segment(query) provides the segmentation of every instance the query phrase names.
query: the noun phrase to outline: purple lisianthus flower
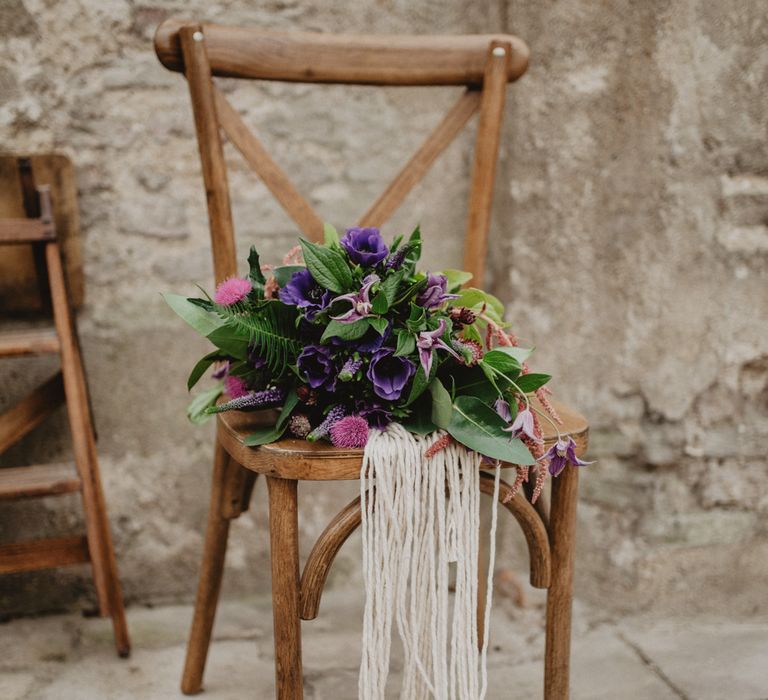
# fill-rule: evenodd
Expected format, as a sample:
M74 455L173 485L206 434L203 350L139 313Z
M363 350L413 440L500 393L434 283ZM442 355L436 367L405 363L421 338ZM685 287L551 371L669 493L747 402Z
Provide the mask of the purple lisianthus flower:
M427 287L416 297L416 303L425 308L434 308L439 306L447 300L458 298L459 295L447 293L447 276L440 274L433 274L429 273L427 277Z
M340 241L341 245L345 248L351 260L363 266L370 267L374 266L387 257L389 250L382 238L378 228L349 228Z
M529 407L527 407L519 412L514 420L509 427L502 429L506 432L512 433L512 437L518 437L524 435L534 442L539 444L543 441L535 435L534 417Z
M332 303L343 301L351 303L351 308L343 314L331 317L332 319L337 320L343 323L353 323L370 315L372 307L372 303L370 299L370 291L373 285L380 281L377 274L370 274L363 279L363 283L360 291L341 295L333 299Z
M394 348L384 347L375 352L372 357L366 375L373 385L374 393L381 398L388 400L395 400L399 399L403 390L416 371L416 365L405 357L394 357Z
M552 476L556 476L561 473L568 463L574 466L584 466L592 464L593 462L584 461L579 459L575 452L576 442L570 437L565 438L560 437L557 441L539 460L549 467L549 472Z
M380 429L385 428L388 424L392 422L392 413L381 404L379 402L367 400L362 400L357 402L357 410L358 414L366 419L371 426Z
M313 277L311 273L306 267L293 273L286 285L279 290L278 295L280 300L284 303L304 309L307 319L312 320L317 313L328 307L332 297L332 293L318 284Z
M324 388L333 391L335 384L336 372L329 347L320 345L307 345L297 357L297 367L300 374L313 389Z
M429 377L432 364L432 353L435 348L439 348L447 351L459 361L462 359L455 350L445 343L441 338L444 333L446 328L446 324L445 320L441 318L437 329L433 331L423 331L418 334L416 342L420 360L426 376Z

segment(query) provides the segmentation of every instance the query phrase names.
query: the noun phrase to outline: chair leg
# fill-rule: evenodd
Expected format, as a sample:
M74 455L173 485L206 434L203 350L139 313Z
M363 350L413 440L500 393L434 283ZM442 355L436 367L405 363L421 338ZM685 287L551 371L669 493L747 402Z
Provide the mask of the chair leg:
M572 602L573 558L575 542L576 513L579 469L569 465L552 483L549 533L551 550L552 576L547 596L544 700L567 700L569 696L569 676Z
M226 480L237 477L241 467L230 460L229 456L217 438L214 456L209 512L193 620L187 650L181 685L182 692L189 695L199 693L202 688L202 681L222 580L230 521L222 512L223 504L223 495L227 489Z
M297 481L267 477L269 493L269 511L272 581L272 604L273 610L277 700L303 700L303 686L301 653L300 586L298 528Z

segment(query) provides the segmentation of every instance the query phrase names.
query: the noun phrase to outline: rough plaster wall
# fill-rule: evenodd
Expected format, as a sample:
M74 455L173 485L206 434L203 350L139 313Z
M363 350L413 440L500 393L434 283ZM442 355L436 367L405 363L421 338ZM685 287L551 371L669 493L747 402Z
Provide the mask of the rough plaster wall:
M577 585L582 593L615 608L653 605L682 610L727 606L744 613L766 604L760 582L768 573L766 467L761 446L766 436L768 347L765 258L768 247L768 157L765 144L766 25L758 2L498 2L162 3L7 0L0 5L0 35L13 37L0 46L0 146L5 150L64 150L78 166L88 298L80 323L99 427L102 468L126 594L133 602L188 597L193 590L207 500L211 429L190 427L183 417L185 373L205 347L175 321L158 298L158 290L194 290L190 282L211 280L206 215L186 86L156 62L149 43L154 26L168 15L323 31L448 32L515 31L531 44L533 59L529 74L510 91L490 262L494 282L521 334L539 346L537 364L557 374L556 391L581 406L595 425L593 444L599 463L584 475ZM354 89L233 85L223 86L323 215L342 226L362 211L453 100L452 91ZM469 132L448 153L388 230L424 221L432 266L459 265L471 139ZM295 230L234 154L228 153L241 249L256 240L267 260L289 246ZM251 511L233 527L225 586L230 594L266 589L268 571L264 488L258 486ZM0 610L21 611L62 606L91 595L87 569L0 578ZM0 537L79 526L73 499L2 506ZM302 502L304 549L355 486L308 486ZM4 465L59 454L66 442L62 416L3 457ZM44 371L40 364L18 361L1 369L0 400L10 401ZM332 575L337 583L359 575L354 546L345 550ZM504 551L511 556L519 539L505 524Z

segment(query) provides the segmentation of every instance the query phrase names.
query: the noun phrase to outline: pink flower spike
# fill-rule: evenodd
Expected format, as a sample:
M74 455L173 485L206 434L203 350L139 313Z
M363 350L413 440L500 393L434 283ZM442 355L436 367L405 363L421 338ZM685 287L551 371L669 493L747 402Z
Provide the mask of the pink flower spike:
M217 288L214 297L214 301L218 304L224 306L230 306L243 300L251 290L252 286L249 280L242 278L232 277L220 283Z
M367 421L360 416L351 415L343 418L334 423L330 429L331 441L334 446L342 448L363 448L367 444L369 429Z
M226 393L233 399L239 398L249 393L249 391L244 380L241 377L230 375L225 378L224 383Z

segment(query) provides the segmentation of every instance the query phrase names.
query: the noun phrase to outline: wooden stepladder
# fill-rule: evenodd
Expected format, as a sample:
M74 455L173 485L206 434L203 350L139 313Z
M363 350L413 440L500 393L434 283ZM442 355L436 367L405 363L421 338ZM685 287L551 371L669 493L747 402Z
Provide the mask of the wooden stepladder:
M70 161L61 155L28 157L0 156L0 286L3 311L22 308L51 312L52 324L45 326L36 325L19 330L0 330L0 359L57 352L61 359L61 370L0 416L0 454L38 426L62 404L66 404L75 462L0 468L0 500L11 500L81 492L86 528L86 535L0 544L0 574L21 572L85 562L91 562L100 615L111 617L119 656L128 656L130 647L121 591L98 466L94 428L82 359L73 314L73 298L81 298L82 277L73 255L64 264L61 246L72 248L76 234L77 214L73 170ZM31 271L39 297L32 301L28 281ZM9 299L10 281L19 292L21 299ZM64 235L57 234L57 223L61 223ZM25 279L11 280L19 274ZM62 212L54 214L54 206Z

